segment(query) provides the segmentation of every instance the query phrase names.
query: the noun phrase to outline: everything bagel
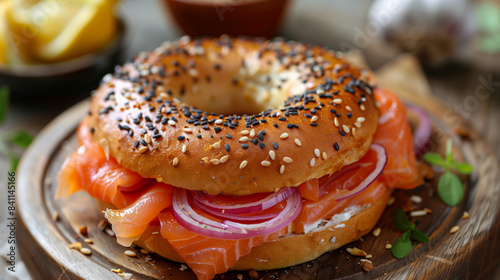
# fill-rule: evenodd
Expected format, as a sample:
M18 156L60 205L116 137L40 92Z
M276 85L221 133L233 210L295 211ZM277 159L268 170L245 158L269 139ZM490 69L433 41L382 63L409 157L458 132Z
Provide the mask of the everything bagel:
M135 172L144 178L153 178L170 185L191 190L202 190L210 194L246 195L255 193L272 192L279 188L297 186L308 180L332 174L363 157L369 148L377 128L378 113L366 70L357 69L334 52L321 47L278 39L267 41L244 38L235 39L224 37L190 40L187 36L173 43L167 43L150 53L142 53L133 61L119 67L114 75L108 75L93 95L88 120L93 139L97 143L122 166Z

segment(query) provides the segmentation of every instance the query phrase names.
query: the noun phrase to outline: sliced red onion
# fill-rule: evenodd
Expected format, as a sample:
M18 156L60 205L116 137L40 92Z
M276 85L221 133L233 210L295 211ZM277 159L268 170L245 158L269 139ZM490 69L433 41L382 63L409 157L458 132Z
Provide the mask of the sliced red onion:
M300 194L294 187L291 194L287 199L286 207L275 217L267 221L253 224L244 224L227 220L220 222L212 220L201 215L192 208L190 204L189 194L187 190L179 188L174 188L172 199L172 204L173 214L179 224L192 232L209 237L223 239L242 239L265 235L275 232L287 226L297 217L300 212L302 207Z
M416 114L419 118L419 122L413 134L413 141L415 153L419 159L425 152L430 141L432 134L432 127L431 122L427 114L424 110L417 106L411 105L405 105L408 109Z
M377 153L377 160L375 168L357 187L345 193L342 193L334 199L337 201L341 201L347 199L356 195L360 193L372 184L382 173L384 169L387 162L387 155L385 150L383 146L374 143L369 147Z
M355 163L345 167L328 178L328 180L324 182L320 182L320 197L327 193L328 186L337 179L343 175L355 169L359 168L363 168L371 165L374 163L362 163L356 162L358 163Z
M217 204L210 201L211 196L202 192L198 191L191 191L193 198L199 202L213 209L222 211L223 209L225 213L234 214L243 214L254 213L262 211L271 207L282 201L291 195L294 189L284 187L279 190L260 200L248 203L243 204L231 205L227 205Z
M220 218L225 219L236 221L253 222L258 221L262 221L271 219L277 216L278 214L279 213L274 213L266 214L251 216L244 216L236 214L227 213L223 210L219 210L213 209L201 203L195 199L193 199L193 202L200 208L204 211L213 215Z

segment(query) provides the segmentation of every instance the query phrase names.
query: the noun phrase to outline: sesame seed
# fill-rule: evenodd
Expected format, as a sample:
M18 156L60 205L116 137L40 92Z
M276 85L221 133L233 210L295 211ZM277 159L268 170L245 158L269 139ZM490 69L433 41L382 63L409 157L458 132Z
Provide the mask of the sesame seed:
M210 162L214 165L217 165L221 162L217 159L212 159Z
M387 206L390 206L394 204L395 202L395 197L390 197L387 203Z
M336 127L340 127L338 126L340 125L338 120L336 116L334 119L334 123Z
M250 133L249 134L250 137L255 137L256 133L254 129L251 129Z
M314 155L319 158L321 155L320 150L319 149L315 149L314 151Z
M337 98L338 99L334 99L332 102L335 104L341 104L342 102L342 100Z
M170 120L169 119L168 124L171 126L175 126L176 123L174 122L176 121Z
M220 148L220 146L219 142L217 142L212 145L214 148Z
M312 158L310 162L310 166L313 167L315 164L315 158Z
M132 257L136 257L137 255L134 251L130 250L127 250L123 253L127 256Z
M145 134L144 137L145 142L149 144L151 143L151 136L150 138L149 134Z
M142 154L143 153L147 151L148 149L148 147L143 146L141 147L137 150L137 152Z
M362 103L360 106L361 111L365 111L365 107Z
M454 226L450 231L451 234L453 234L457 232L460 228L459 226Z
M281 134L280 138L283 139L285 139L289 136L288 133L284 133L282 134Z
M362 123L366 120L364 117L358 117L357 120L357 122Z
M326 152L323 152L322 155L323 160L327 160L327 156Z
M91 255L92 253L92 251L90 249L86 248L81 248L80 251L82 254L87 255Z
M187 149L187 147L184 143L182 146L182 153L186 153Z
M294 161L289 157L284 157L283 160L285 163L291 163Z
M410 216L413 217L419 217L427 215L427 211L423 210L418 210L410 212Z
M342 125L342 127L344 131L344 132L349 133L350 132L350 128L346 125Z
M349 106L345 106L345 109L348 111L352 111L352 108Z
M301 145L301 143L299 139L295 139L294 142L295 140L296 145L300 147Z
M358 128L362 127L361 126L361 123L357 122L355 122L354 125L355 126Z
M173 159L173 166L176 167L178 165L179 161L177 157Z
M245 142L249 140L250 139L246 136L242 137L237 141L241 142Z
M466 219L470 217L470 215L466 210L463 214L462 219Z
M240 132L242 135L248 135L249 133L249 131L248 130L244 130Z
M381 232L381 228L375 228L377 229L373 230L372 234L376 237L378 237L379 236Z
M316 116L314 116L311 118L311 122L314 122L318 120L318 116L314 115Z
M280 174L283 174L285 169L285 166L283 165L281 165L280 170Z
M227 162L228 158L229 160L229 155L226 155L222 157L221 156L220 163L224 163Z
M412 195L410 198L410 199L413 203L417 204L421 203L423 199L421 199L423 198L417 195Z
M187 133L192 133L192 129L188 127L187 128L183 128L183 131Z
M262 166L266 167L270 166L271 163L268 161L262 161L261 164Z
M272 150L270 150L269 153L270 158L273 160L275 159L275 152Z
M242 161L239 167L241 169L245 168L247 166L248 162L245 160L243 161Z
M218 119L213 123L217 124L218 124L218 125L223 123L223 120L222 119Z

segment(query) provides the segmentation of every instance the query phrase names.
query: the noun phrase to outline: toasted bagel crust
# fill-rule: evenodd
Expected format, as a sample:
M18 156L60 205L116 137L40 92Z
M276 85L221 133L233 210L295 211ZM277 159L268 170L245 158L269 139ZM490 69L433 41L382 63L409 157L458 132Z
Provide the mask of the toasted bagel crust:
M318 46L278 40L267 41L240 38L234 39L227 37L193 40L184 37L173 43L167 43L153 52L140 54L134 61L119 68L113 76L105 77L92 98L88 120L95 141L121 165L147 178L152 178L182 188L216 194L246 195L254 193L274 191L278 188L296 186L308 180L331 174L360 159L368 150L377 127L378 113L365 70L359 70L333 52Z
M314 259L325 253L339 248L347 244L356 240L370 232L381 216L386 206L391 194L391 190L387 187L384 193L374 204L351 217L348 221L342 222L346 227L337 227L333 226L314 232L283 237L271 242L267 242L259 246L253 248L249 254L240 258L234 267L229 268L232 270L266 270L287 267L306 262ZM160 232L160 227L156 226L150 225L140 239L134 242L137 245L168 259L178 262L185 263L182 259L175 251L168 241L159 234L151 234L154 232ZM335 242L331 242L333 237L335 237Z

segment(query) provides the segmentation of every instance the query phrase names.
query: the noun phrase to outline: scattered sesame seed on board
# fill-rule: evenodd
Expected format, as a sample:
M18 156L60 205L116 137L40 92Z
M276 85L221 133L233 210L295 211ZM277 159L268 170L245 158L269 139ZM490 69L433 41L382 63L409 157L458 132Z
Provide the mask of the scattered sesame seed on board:
M106 234L112 237L116 236L115 235L114 231L112 229L108 228L106 228L105 231Z
M392 244L388 243L385 245L386 250L387 249L391 249L392 248Z
M68 245L69 250L70 249L74 249L79 250L83 247L82 246L81 242L74 242L76 243L72 243Z
M92 239L87 238L83 240L85 241L84 242L88 244L93 244L94 243Z
M410 211L410 216L413 217L420 217L425 216L427 215L427 211L423 210L416 210L411 212Z
M186 265L182 264L181 265L179 269L180 271L184 271L188 269L188 267Z
M453 234L457 232L460 228L459 226L455 226L451 228L450 233Z
M381 228L375 228L377 229L373 230L372 234L376 237L378 237L379 236L381 232Z
M394 197L390 197L387 203L387 206L392 206L394 204L395 200L395 198Z
M125 252L124 250L124 254L129 257L136 257L137 255L134 251L130 250L126 250Z
M82 254L87 255L91 255L92 253L92 251L90 249L86 248L81 248L80 251Z
M468 212L466 210L463 214L462 219L468 219L470 216Z
M410 195L410 199L413 203L417 204L420 204L422 201L422 197L421 197L417 195L412 195L411 197Z

